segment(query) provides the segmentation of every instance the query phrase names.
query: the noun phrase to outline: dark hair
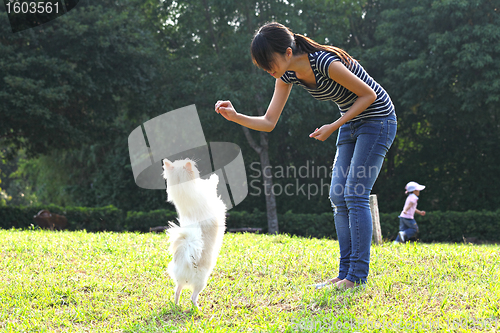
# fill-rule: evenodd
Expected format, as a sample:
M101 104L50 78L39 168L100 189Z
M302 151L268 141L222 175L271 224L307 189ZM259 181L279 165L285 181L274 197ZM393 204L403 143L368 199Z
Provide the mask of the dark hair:
M350 66L354 59L345 51L339 48L332 46L320 44L309 38L300 34L295 34L288 27L276 22L272 22L264 25L255 33L251 45L251 52L252 60L256 66L268 71L271 70L274 60L274 53L285 54L289 46L295 54L312 53L319 51L324 51L335 54L339 57L344 64Z

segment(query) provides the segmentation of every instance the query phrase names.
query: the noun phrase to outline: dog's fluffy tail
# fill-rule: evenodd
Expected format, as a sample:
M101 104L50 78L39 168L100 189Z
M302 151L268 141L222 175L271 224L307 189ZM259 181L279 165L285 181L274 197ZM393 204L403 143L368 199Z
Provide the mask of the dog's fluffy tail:
M190 278L195 272L202 253L204 242L203 244L202 232L198 223L183 223L183 226L181 227L171 222L169 222L170 227L167 232L169 236L169 251L173 257L173 258L168 268L168 272L174 280L184 279L185 280L190 280Z

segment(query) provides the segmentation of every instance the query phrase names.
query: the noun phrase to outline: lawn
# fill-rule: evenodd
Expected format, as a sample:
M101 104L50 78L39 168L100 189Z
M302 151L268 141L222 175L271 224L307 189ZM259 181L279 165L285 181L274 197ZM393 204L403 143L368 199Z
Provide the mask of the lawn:
M161 234L63 232L33 230L0 230L0 332L266 332L427 332L431 331L454 332L495 332L500 330L500 245L440 244L415 243L400 245L389 243L372 247L370 276L366 289L352 291L316 290L307 286L335 276L338 259L338 243L334 240L297 238L284 235L226 234L223 247L216 267L205 290L200 295L200 311L191 307L188 290L183 292L180 308L173 305L173 283L165 272L170 257L167 251L167 237Z

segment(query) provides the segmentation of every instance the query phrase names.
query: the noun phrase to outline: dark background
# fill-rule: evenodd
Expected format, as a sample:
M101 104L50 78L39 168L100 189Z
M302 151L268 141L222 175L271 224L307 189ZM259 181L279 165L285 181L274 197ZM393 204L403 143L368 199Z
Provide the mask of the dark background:
M247 114L256 114L259 107L265 110L273 92L274 79L252 65L248 47L255 29L269 21L277 21L320 42L344 48L388 91L395 105L398 118L398 133L374 189L382 212L396 212L402 209L405 200L404 185L411 180L427 185L419 202L419 209L430 211L497 210L500 202L497 186L500 182L499 128L500 72L500 21L498 4L488 0L473 1L394 0L346 2L338 1L251 1L237 0L167 1L161 2L145 0L99 1L83 0L67 14L38 27L13 33L4 5L0 2L0 205L56 204L63 206L101 207L111 205L126 211L144 211L169 208L164 191L143 190L135 185L129 159L127 139L130 132L145 121L180 107L196 104L207 141L233 142L241 146L250 184L248 198L233 210L266 211L264 194L256 195L262 182L257 173L259 157L250 146L240 126L226 121L214 112L214 103L220 99L230 99L238 111ZM327 190L322 185L327 184L335 151L336 132L325 143L310 139L307 135L321 125L332 122L340 115L334 103L316 101L299 87L294 87L276 129L269 134L269 151L276 191L291 182L293 195L277 195L277 212L318 213L331 211ZM309 177L283 178L279 171L308 165ZM321 175L312 176L312 166L322 167ZM304 184L305 196L297 187ZM318 195L307 192L319 188ZM258 133L250 132L258 142Z

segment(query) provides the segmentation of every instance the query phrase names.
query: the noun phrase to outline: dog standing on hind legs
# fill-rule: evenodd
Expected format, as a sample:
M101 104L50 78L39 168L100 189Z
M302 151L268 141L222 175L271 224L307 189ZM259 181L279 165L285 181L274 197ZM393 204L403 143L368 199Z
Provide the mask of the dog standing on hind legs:
M225 221L226 207L222 200L217 193L218 176L214 174L208 179L201 179L195 162L189 159L179 160L172 162L164 158L163 163L163 176L167 181L167 187L168 201L174 203L178 216L179 226L171 222L168 231L170 245L169 250L173 258L168 267L168 273L175 282L175 305L179 304L181 292L185 288L192 290L191 302L198 309L198 296L205 287L209 277L214 267L221 248L225 229Z

